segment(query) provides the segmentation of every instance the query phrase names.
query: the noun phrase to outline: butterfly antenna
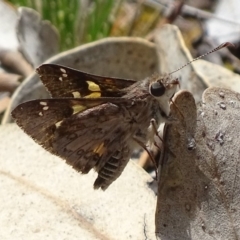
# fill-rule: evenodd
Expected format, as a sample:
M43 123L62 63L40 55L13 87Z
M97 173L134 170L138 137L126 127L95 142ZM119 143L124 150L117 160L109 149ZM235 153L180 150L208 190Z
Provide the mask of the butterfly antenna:
M226 42L222 44L208 52L188 62L176 70L175 70L168 75L170 75L180 70L193 62L204 57L209 54L219 50L223 48L231 46L231 47L235 47L232 43L228 42Z

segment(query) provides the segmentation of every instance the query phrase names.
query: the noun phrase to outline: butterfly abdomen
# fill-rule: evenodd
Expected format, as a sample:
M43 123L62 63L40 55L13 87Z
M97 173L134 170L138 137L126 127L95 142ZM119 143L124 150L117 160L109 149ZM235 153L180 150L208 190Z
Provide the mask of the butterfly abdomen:
M94 188L97 189L101 187L102 190L106 190L110 184L114 181L120 176L128 162L130 158L131 152L128 145L123 146L118 146L120 150L117 150L106 162L101 168L98 172L98 176L95 182L94 183Z

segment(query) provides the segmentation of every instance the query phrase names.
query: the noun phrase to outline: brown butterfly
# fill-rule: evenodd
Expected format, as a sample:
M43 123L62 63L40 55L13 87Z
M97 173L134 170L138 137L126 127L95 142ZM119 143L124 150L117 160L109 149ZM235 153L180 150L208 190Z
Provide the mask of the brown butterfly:
M154 76L141 81L125 80L121 79L100 77L82 72L62 66L51 64L43 64L36 70L53 99L45 99L29 101L21 104L13 110L12 115L16 120L17 124L38 143L50 152L61 157L76 170L82 173L88 173L93 167L98 173L98 177L94 184L94 188L99 188L106 189L115 179L119 177L127 163L137 142L146 143L148 139L152 139L154 134L153 129L149 129L151 119L155 119L157 125L165 121L169 113L169 101L177 89L178 80Z
M116 78L101 77L86 73L63 66L52 64L43 64L37 70L41 80L51 95L52 99L45 99L35 100L23 103L18 106L13 110L12 115L16 120L17 124L40 145L48 151L62 158L77 171L86 174L93 168L98 172L98 176L94 184L94 189L101 188L104 190L115 180L119 177L128 162L132 152L137 145L145 146L147 142L153 143L153 138L159 125L167 120L170 112L169 102L176 91L179 83L178 78L171 78L169 74L164 77L157 75L147 78L141 81L127 80Z

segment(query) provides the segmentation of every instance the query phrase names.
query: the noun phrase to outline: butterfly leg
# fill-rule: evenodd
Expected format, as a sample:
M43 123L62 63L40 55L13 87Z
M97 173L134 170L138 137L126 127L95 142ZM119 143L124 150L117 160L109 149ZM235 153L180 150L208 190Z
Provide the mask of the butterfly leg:
M156 177L157 179L157 165L155 160L152 154L148 148L146 147L145 143L144 143L139 139L135 136L133 136L133 140L143 148L148 154L150 158L153 163L155 168Z
M150 120L150 125L153 132L160 140L162 143L164 142L161 136L160 135L158 130L158 126L155 119L154 118ZM159 148L156 144L155 140L154 142L155 146Z
M152 129L157 137L159 138L162 143L162 147L169 151L172 155L173 154L173 156L175 156L169 148L168 148L164 142L164 140L160 135L158 129L157 124L155 119L151 119L150 123L152 127ZM156 141L154 141L154 145L160 150L162 149L157 145Z

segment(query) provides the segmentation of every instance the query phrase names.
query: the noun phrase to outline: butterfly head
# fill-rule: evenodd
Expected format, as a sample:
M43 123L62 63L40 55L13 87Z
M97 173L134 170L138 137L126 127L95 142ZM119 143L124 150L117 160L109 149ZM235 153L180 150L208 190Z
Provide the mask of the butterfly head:
M154 97L158 99L159 98L166 98L169 100L171 99L177 90L177 88L179 84L179 82L178 78L171 78L170 75L165 76L156 78L150 83L149 88L149 93Z
M152 80L149 85L149 93L157 100L162 111L163 113L164 111L164 115L168 116L170 112L169 102L172 98L176 92L178 88L179 84L179 82L178 78L172 78L170 74L163 76L160 77L158 76L152 78Z

